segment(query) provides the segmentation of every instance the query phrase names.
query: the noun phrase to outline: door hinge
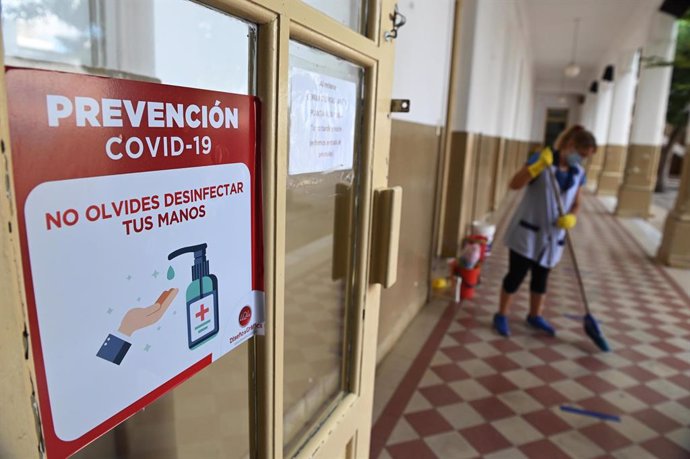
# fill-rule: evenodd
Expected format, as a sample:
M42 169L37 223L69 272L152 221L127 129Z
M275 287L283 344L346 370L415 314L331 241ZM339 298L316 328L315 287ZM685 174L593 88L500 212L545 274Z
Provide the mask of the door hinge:
M410 99L391 99L391 106L390 111L393 113L408 113L410 110Z
M24 328L24 329L22 333L22 337L24 349L24 356L25 360L29 360L29 353L30 349L29 340L29 335L28 333L26 324L25 323Z
M45 458L45 445L43 432L38 402L35 391L33 387L33 379L31 382L32 388L31 401L34 417L35 419L36 431L38 439L38 446L39 458Z
M391 20L392 24L392 30L384 32L384 38L387 42L397 38L398 36L398 30L406 24L406 18L403 14L399 12L397 3L394 8L394 12L389 15L389 19Z

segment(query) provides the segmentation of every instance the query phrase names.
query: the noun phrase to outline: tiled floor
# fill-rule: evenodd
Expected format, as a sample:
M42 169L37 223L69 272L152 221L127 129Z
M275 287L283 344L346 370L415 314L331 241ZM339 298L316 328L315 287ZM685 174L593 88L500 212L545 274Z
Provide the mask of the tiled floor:
M527 286L522 286L510 318L513 336L508 339L497 336L490 328L491 318L496 309L501 280L507 268L507 250L499 243L485 265L476 299L457 306L447 301L430 304L406 332L397 348L386 358L377 373L375 420L372 435L372 458L451 458L474 457L501 458L690 458L690 298L665 271L654 264L621 225L593 198L587 197L574 238L592 308L613 351L602 354L582 331L581 308L572 266L566 256L551 277L546 317L558 328L557 338L548 338L527 328L523 323L526 312ZM562 411L564 405L620 417L620 421L604 421L596 417ZM439 319L428 320L435 313Z

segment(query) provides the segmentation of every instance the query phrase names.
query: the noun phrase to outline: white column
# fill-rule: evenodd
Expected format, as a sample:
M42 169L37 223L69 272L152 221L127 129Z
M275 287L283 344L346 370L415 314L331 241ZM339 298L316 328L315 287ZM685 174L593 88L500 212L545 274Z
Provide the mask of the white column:
M603 165L609 125L613 95L613 83L601 80L598 83L598 92L594 111L592 132L596 139L598 147L595 155L589 158L587 166L587 187L593 191L597 188L599 176Z
M613 98L613 83L611 82L601 80L598 82L599 88L595 112L595 121L593 130L593 134L595 135L598 145L603 146L607 143Z
M583 126L587 127L587 122L589 107L589 98L585 95L584 101L581 107L578 123L579 124Z
M609 128L607 144L627 146L629 142L637 81L637 77L639 66L639 51L627 51L622 54L616 67L616 72L610 124Z
M643 66L641 70L637 99L637 106L633 121L631 137L631 144L661 146L663 142L663 133L672 73L672 66L661 66L653 67ZM647 58L656 57L666 62L674 60L677 31L677 25L674 17L665 13L656 13L648 41L643 50L643 56Z
M597 194L604 195L616 195L622 181L629 140L639 61L639 53L635 50L622 53L617 63L610 120L607 135L605 155L602 171L598 181Z
M580 124L588 130L593 132L594 128L594 110L596 106L596 94L589 91L585 97L585 101L582 107L580 118Z
M686 153L683 162L683 167L680 186L673 210L668 214L665 222L662 242L658 251L658 258L661 262L674 267L690 269L690 239L688 236L690 233L690 119L687 126L686 147Z
M663 131L673 68L669 66L659 66L651 67L643 65L640 72L627 160L623 183L618 194L617 215L648 218L655 181L660 151L663 141ZM655 57L664 61L670 61L674 58L677 33L677 25L674 17L665 13L657 12L653 18L647 42L643 49L643 56L647 58Z

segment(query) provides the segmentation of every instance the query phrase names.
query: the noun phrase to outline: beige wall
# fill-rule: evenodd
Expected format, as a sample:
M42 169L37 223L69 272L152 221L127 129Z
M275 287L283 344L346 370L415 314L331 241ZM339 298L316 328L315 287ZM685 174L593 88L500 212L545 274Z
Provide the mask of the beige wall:
M530 143L521 141L464 132L453 132L448 167L448 182L446 188L446 198L443 204L444 216L441 238L441 256L448 257L455 256L463 239L467 234L471 221L479 219L490 219L494 210L498 207L508 191L508 183L513 174L523 165L531 149Z
M456 256L458 243L463 234L460 229L464 228L473 211L474 197L472 191L475 187L474 159L476 155L475 151L481 143L481 135L464 132L452 132L447 174L446 197L442 204L444 213L441 237L441 255L445 257Z
M475 163L476 167L475 174L474 206L472 214L472 220L480 220L484 219L491 213L493 205L493 193L495 180L496 162L498 154L498 150L501 139L499 137L483 136L480 145L478 157Z
M649 218L653 191L655 185L660 147L655 145L639 145L633 144L628 147L628 153L624 173L623 183L619 189L616 215L623 217L632 217Z
M389 186L403 186L403 202L397 282L393 287L383 290L380 309L378 344L378 356L385 355L412 319L427 300L429 284L432 246L435 192L440 136L436 127L394 120L392 124L390 161L389 168Z
M597 189L597 194L602 195L617 195L620 186L623 180L628 146L616 145L608 145L606 148L605 157L603 163L603 168L599 177Z
M496 174L497 178L495 185L494 207L497 208L508 190L508 182L510 173L513 171L513 168L516 163L515 157L517 154L517 141L511 140L503 139L503 152L500 160L500 164Z
M598 145L596 153L588 158L585 166L587 175L587 188L593 191L597 190L599 177L603 168L605 156L606 156L606 145Z

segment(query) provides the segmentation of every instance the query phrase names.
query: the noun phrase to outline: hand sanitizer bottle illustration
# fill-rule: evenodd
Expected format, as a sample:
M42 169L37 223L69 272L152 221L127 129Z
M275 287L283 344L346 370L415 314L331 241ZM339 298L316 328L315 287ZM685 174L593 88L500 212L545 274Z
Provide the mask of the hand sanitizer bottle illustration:
M192 281L188 286L186 292L187 322L188 348L193 349L217 334L219 330L218 291L218 284L217 277L209 272L209 263L206 257L207 243L199 245L184 247L174 251L168 255L168 261L186 253L194 253L194 264L192 268Z

